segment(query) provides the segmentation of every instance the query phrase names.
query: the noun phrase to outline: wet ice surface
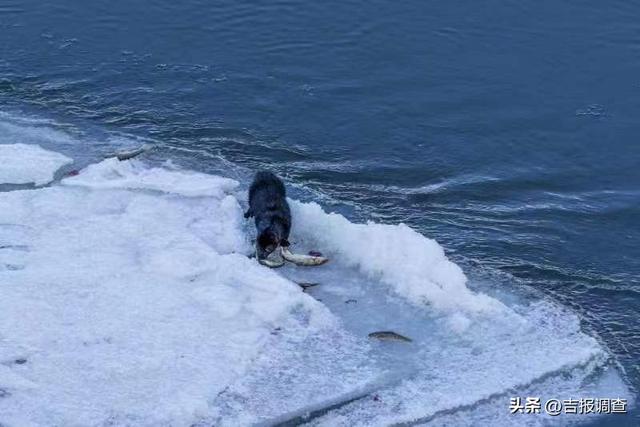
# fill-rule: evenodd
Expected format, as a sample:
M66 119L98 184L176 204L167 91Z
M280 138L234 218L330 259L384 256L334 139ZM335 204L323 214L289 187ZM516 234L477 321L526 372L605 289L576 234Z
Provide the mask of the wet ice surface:
M342 321L346 329L358 336L365 336L372 331L391 330L411 338L413 343L371 341L371 353L388 372L386 384L364 397L311 420L311 425L387 425L413 422L438 425L458 425L457 412L470 425L483 418L493 421L486 425L540 425L555 420L545 416L514 419L508 412L509 398L515 396L630 396L618 373L607 362L607 356L594 340L580 332L578 319L574 315L546 302L533 302L514 305L499 316L474 319L473 323L463 334L452 331L446 317L412 305L385 291L385 285L372 280L364 280L352 271L335 266L330 272L289 267L283 273L291 279L321 283L307 292L327 305ZM581 416L570 416L568 421L581 421Z
M73 162L70 158L61 154L47 150L37 145L19 144L0 144L0 184L28 184L43 185L53 181L55 172L63 166Z
M319 250L332 259L328 265L314 268L291 266L271 271L249 258L251 229L242 217L243 194L234 180L167 167L152 168L138 161L120 162L112 158L82 170L79 175L39 190L0 192L0 394L0 422L6 425L160 425L241 425L308 422L315 425L464 424L465 420L486 420L493 425L512 425L514 418L507 417L509 397L536 394L547 397L596 396L629 397L629 393L596 340L581 332L578 317L548 302L522 298L506 290L500 299L468 289L462 270L447 259L439 245L403 226L355 225L338 215L326 215L317 205L292 202L296 224L291 238L295 252ZM411 338L412 342L381 342L367 338L369 332L391 330ZM294 282L318 282L318 286L303 291ZM543 416L517 420L537 425L547 421ZM385 253L386 244L397 252Z

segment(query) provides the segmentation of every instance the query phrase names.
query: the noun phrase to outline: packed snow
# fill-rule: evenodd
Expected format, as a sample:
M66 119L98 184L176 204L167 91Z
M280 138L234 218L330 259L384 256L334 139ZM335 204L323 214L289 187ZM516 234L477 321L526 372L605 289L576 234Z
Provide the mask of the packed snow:
M0 144L0 184L34 184L38 186L47 184L53 181L55 172L63 166L72 163L72 159L59 153L47 150L37 145L33 145L18 143L16 144Z
M346 265L356 268L369 277L377 278L389 285L400 295L415 303L432 305L437 309L453 311L460 310L478 312L502 310L503 306L496 300L481 294L473 293L466 285L467 278L459 266L447 259L443 249L436 241L425 237L403 224L397 225L377 224L371 221L366 224L355 224L348 221L344 216L334 213L327 215L317 203L298 203L294 201L292 214L296 219L299 234L311 239L323 248L331 251L333 256ZM456 317L456 323L461 323L462 315Z
M291 236L294 251L321 250L332 262L317 269L289 266L273 271L250 259L252 228L242 215L246 189L236 180L180 169L169 163L153 167L137 160L122 162L108 158L45 188L0 192L0 380L0 423L4 426L91 425L181 426L240 425L307 422L318 425L382 425L415 421L436 423L472 410L500 425L509 423L500 417L511 396L528 392L573 397L588 393L621 398L630 395L616 371L609 366L608 356L595 339L581 332L577 316L544 301L503 301L468 289L466 276L437 243L403 225L353 224L342 216L324 212L319 205L291 201L295 227ZM391 329L411 337L412 343L380 343L367 339L368 332ZM320 284L304 293L295 281L312 281ZM16 144L16 158L32 149ZM543 416L531 420L543 424Z
M345 349L354 347L355 338L339 332L336 320L322 304L300 291L300 287L243 255L250 251L245 235L241 206L230 192L238 183L223 178L157 168L111 159L90 167L58 185L34 191L0 192L0 266L2 293L0 304L0 419L3 425L94 425L109 421L116 424L155 425L166 423L185 425L216 415L216 408L210 404L228 385L241 376L255 358L265 354L264 344L281 330L298 330L297 340L328 335ZM331 390L363 386L376 372L364 369L342 384L327 377ZM351 361L362 365L364 354ZM332 357L340 358L339 348Z

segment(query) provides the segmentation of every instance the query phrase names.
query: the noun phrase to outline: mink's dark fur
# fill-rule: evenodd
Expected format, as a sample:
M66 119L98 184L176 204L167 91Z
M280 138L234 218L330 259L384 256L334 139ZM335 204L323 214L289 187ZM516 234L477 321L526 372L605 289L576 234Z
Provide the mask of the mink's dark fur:
M291 215L289 206L286 199L286 192L283 182L273 173L266 171L258 171L255 176L249 190L249 208L245 214L245 218L254 217L257 232L256 247L258 259L263 259L280 246L289 246L288 240L291 226Z

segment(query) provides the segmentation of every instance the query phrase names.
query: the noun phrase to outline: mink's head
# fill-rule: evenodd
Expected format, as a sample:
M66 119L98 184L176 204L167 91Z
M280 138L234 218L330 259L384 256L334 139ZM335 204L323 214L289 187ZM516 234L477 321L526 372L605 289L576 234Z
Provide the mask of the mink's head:
M256 244L257 254L258 258L263 259L269 256L273 252L277 249L280 244L281 240L280 235L270 227L262 232L258 237Z

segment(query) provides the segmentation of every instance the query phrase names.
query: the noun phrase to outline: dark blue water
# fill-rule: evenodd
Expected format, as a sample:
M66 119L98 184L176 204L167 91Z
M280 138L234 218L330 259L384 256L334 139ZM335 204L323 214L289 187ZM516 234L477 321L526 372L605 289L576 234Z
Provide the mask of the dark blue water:
M325 205L348 206L351 219L373 218L383 222L405 222L439 241L470 275L503 272L578 312L584 321L584 328L599 336L623 367L625 380L637 391L640 386L640 120L640 3L619 1L544 1L432 2L330 1L326 2L146 1L101 2L6 0L0 3L0 109L54 119L85 135L123 134L153 139L177 161L207 172L226 162L246 170L267 166L318 195Z

